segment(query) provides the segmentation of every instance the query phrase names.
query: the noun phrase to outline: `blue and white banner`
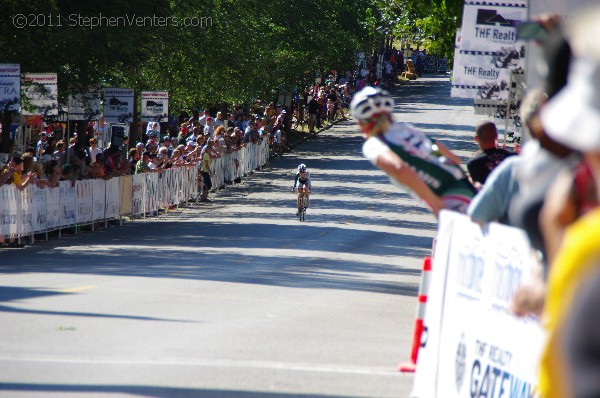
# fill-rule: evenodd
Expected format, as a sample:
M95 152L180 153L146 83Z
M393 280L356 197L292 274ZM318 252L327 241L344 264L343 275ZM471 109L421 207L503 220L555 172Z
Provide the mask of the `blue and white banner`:
M120 183L118 178L113 178L106 181L106 208L105 217L112 219L119 217L120 197L119 199L120 189Z
M0 64L0 109L4 109L6 105L9 105L8 110L13 110L18 111L20 106L20 98L21 94L20 87L20 81L21 77L20 72L20 64Z
M525 42L517 40L517 28L519 24L527 19L527 0L507 0L502 2L484 1L471 1L467 0L464 7L459 56L454 63L451 97L456 97L499 100L507 100L511 70L525 69Z
M142 91L141 96L141 118L142 122L164 122L168 121L168 109L169 95L168 91Z
M71 181L59 181L59 188L60 194L59 198L60 208L60 227L66 227L71 226L76 224L76 194L75 189L72 185Z
M544 333L538 319L518 318L509 311L508 307L515 292L523 284L531 280L536 268L527 239L523 231L498 224L491 224L484 229L464 215L443 210L441 215L437 242L432 267L432 283L428 296L425 320L426 335L419 353L412 398L436 397L453 398L520 396L531 397L537 384L536 371L544 341Z
M76 181L75 189L76 191L76 198L77 208L76 219L78 224L82 224L89 223L93 220L93 187L92 180L83 180L81 181Z
M101 179L92 180L92 214L94 220L105 220L106 190L106 182Z
M133 123L134 98L134 89L114 88L108 88L104 90L104 121L112 123Z

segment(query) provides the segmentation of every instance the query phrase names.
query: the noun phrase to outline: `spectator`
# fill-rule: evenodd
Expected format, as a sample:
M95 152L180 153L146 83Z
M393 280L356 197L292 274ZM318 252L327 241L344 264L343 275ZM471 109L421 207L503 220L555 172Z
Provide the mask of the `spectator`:
M316 95L312 97L308 103L308 107L309 119L308 123L309 127L309 133L314 135L315 131L315 127L317 119L317 115L319 107L319 105L317 101Z
M498 221L509 224L508 215L511 200L518 195L519 189L519 181L517 177L518 169L524 166L525 156L509 156L493 169L487 178L485 184L469 205L467 213L474 221L482 223L494 221ZM539 110L546 100L546 95L544 91L540 90L532 90L526 96L521 105L520 112L520 116L531 140L537 139L536 135L531 133L529 126L533 126L539 124ZM524 309L519 310L521 313Z
M498 136L496 126L492 121L485 121L477 125L475 139L482 153L467 161L467 168L473 182L480 186L484 184L488 176L494 168L498 166L505 158L516 155L516 153L504 149L498 148Z
M211 174L212 170L212 161L210 153L211 153L213 142L212 138L207 141L207 147L204 151L202 158L201 174L204 187L203 187L200 200L203 202L209 202L208 193L212 186Z
M21 157L13 157L12 161L11 168L14 169L11 180L11 183L15 185L19 191L24 191L27 186L34 181L35 174L31 172L24 174L24 161Z
M202 108L199 109L198 121L200 125L205 126L206 124L206 118L210 116L209 112L207 109L206 111Z
M180 131L177 137L177 143L180 145L185 145L188 132L188 128L183 125L182 126L180 129Z
M215 120L211 117L209 116L207 117L206 118L206 124L204 127L204 131L211 135L213 134L215 126L214 121Z
M224 120L222 112L217 112L216 117L214 120L214 124L215 128L222 126L224 126L224 124L225 120Z
M171 145L171 139L169 135L165 135L167 136L164 136L162 144L161 149L164 148L167 150L167 156L169 157L171 156L173 151L173 147Z
M106 175L106 171L104 165L104 155L101 153L97 153L93 163L89 166L88 173L89 178L93 179L97 179L99 178L103 179ZM135 149L131 149L136 153Z
M0 187L1 187L11 180L12 177L16 170L15 171L14 165L14 161L11 160L8 164L4 166L4 167L0 173Z
M129 152L129 137L127 134L124 138L123 136L123 141L121 147L120 146L121 152L121 162L123 163L127 161L127 159Z
M40 134L40 139L37 143L35 152L38 159L41 159L43 155L48 143L48 139L47 134L45 131L41 131Z
M65 163L65 141L63 140L59 140L61 141L58 141L56 146L56 150L53 155L53 158L58 161L61 165Z
M149 167L150 157L150 152L146 151L143 154L141 159L136 163L135 174L139 174L147 172L148 172L152 169Z
M89 142L90 142L90 148L88 149L89 155L91 159L89 164L93 164L96 160L97 155L102 153L102 150L97 146L97 142L96 138L91 138Z

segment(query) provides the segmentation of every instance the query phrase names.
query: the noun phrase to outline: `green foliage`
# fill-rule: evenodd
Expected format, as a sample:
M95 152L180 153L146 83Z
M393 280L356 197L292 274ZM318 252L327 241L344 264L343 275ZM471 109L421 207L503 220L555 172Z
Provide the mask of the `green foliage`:
M2 7L0 18L0 63L20 63L22 72L58 72L59 100L64 104L68 95L85 91L91 85L133 88L138 93L142 90L169 90L171 99L170 109L174 111L189 111L219 102L241 102L272 96L275 92L287 91L312 81L316 72L352 68L357 50L369 52L379 47L385 35L419 38L435 52L449 55L463 0L425 0L421 1L395 0L384 2L373 0L308 0L289 2L266 0L250 0L242 2L235 0L79 0L0 0ZM25 15L29 26L18 28L14 25L16 15ZM100 26L92 27L93 17L104 18ZM184 26L184 22L195 22L197 26ZM110 26L111 19L118 22L118 26Z

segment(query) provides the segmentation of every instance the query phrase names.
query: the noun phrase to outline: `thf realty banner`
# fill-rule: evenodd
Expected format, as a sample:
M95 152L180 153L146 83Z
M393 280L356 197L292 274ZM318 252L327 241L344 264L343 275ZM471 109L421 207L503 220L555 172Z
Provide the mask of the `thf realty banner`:
M116 88L108 88L104 90L104 120L111 123L133 123L134 98L134 89Z
M451 96L455 97L500 100L507 100L511 70L525 69L525 43L517 39L517 28L519 24L527 19L527 0L507 0L500 3L491 1L466 1L464 9L459 55L454 64Z
M141 95L141 103L142 107L141 112L141 118L142 122L162 122L168 120L168 107L169 95L168 91L143 91Z

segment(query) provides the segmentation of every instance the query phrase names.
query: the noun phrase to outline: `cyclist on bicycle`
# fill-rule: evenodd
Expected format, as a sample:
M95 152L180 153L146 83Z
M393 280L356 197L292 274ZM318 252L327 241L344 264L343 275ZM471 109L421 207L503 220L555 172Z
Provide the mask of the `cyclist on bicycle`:
M309 202L309 198L310 192L312 188L311 182L310 175L305 164L300 164L298 167L298 172L296 173L294 185L294 190L298 193L297 198L297 209L300 209L301 205L301 193L303 193L307 200L307 205ZM295 214L298 215L298 212Z
M397 185L407 187L430 207L435 215L443 208L465 213L469 203L477 191L471 185L460 166L460 159L441 143L432 139L412 125L393 121L394 101L387 91L372 87L366 87L355 95L351 103L352 116L357 119L364 137L363 152L366 158L387 174L391 182Z

